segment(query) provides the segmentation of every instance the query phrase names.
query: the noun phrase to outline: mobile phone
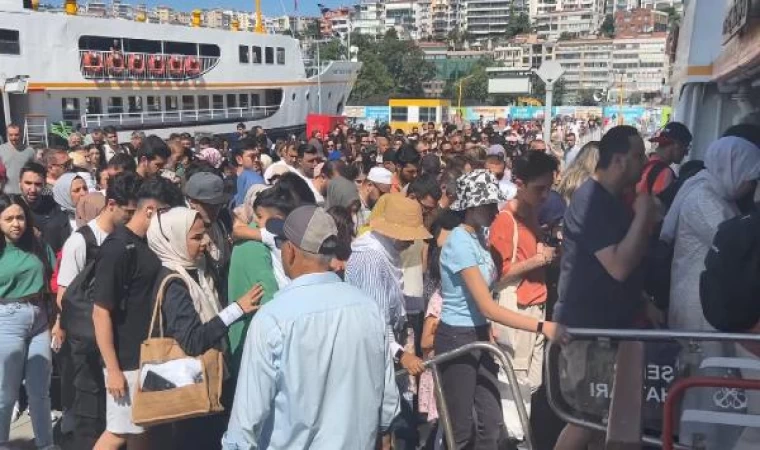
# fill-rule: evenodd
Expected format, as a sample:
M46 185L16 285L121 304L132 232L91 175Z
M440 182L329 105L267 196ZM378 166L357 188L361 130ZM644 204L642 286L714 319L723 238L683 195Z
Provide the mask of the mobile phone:
M146 375L145 379L142 386L142 390L147 392L151 392L162 391L173 389L177 387L175 384L154 372L149 370Z

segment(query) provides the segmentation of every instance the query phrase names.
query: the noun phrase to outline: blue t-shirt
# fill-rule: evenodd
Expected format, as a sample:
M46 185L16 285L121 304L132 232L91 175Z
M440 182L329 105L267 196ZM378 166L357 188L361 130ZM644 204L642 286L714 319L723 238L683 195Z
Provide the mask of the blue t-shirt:
M261 184L265 184L265 181L260 174L251 170L243 170L237 178L237 192L234 201L234 206L239 206L243 204L246 195L249 189L254 185Z
M452 231L442 249L440 258L441 270L441 293L443 300L441 316L441 321L451 326L472 327L486 325L488 320L483 316L465 283L461 275L461 271L468 268L478 266L486 282L490 286L494 280L495 266L491 254L481 242L479 238L460 226Z

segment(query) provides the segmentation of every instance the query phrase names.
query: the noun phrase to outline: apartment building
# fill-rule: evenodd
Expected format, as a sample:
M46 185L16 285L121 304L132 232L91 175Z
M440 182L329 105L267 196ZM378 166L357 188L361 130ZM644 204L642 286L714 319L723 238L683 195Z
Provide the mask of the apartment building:
M323 37L329 37L338 36L342 37L348 34L351 27L351 20L352 8L344 7L327 11L322 16L320 23L320 32Z
M637 0L531 0L529 3L529 14L532 21L538 16L561 11L586 10L592 10L599 13L604 13L605 4L609 5L611 2L620 1L639 1Z
M586 90L601 90L611 84L610 73L614 44L612 39L583 39L557 42L554 51L554 57L561 65L565 71L564 80L566 95L565 100L569 103L579 100L581 91Z
M563 33L567 33L576 38L583 36L596 35L604 19L604 16L592 10L578 10L566 11L561 11L548 13L537 16L533 22L537 33L540 38L550 40L558 40Z
M606 13L609 14L613 14L619 11L625 11L639 8L648 9L661 9L671 7L675 8L679 13L683 11L683 0L607 0Z
M466 30L473 38L478 39L496 38L503 37L507 30L511 14L518 14L522 12L528 12L528 0L467 0L465 3L465 24Z
M431 33L433 38L437 40L444 40L453 30L464 30L464 14L465 0L431 0L430 12L431 18Z
M614 14L615 32L615 37L634 36L642 34L657 32L666 32L668 24L668 14L664 12L652 9L638 8L632 10L618 11Z
M202 23L204 27L211 28L220 28L229 29L231 24L231 20L232 18L229 12L219 9L213 9L209 10L203 11L202 19Z
M358 33L374 37L380 36L385 32L384 5L384 1L380 0L362 0L356 7L352 22L353 28Z
M543 62L554 59L555 42L542 40L538 39L536 35L521 35L511 40L508 44L497 46L494 50L494 59L500 63L500 65L506 68L518 70L527 70L539 68Z
M157 16L160 23L170 23L174 14L174 10L167 6L157 6L154 11L155 15Z
M391 29L395 29L400 38L417 39L417 9L415 1L387 1L384 6L384 32Z
M623 97L628 98L634 93L639 93L642 97L659 95L668 79L669 69L669 58L666 52L667 33L654 33L654 34L634 36L614 39L612 55L612 71L614 75L617 89L611 90L615 97L622 84Z

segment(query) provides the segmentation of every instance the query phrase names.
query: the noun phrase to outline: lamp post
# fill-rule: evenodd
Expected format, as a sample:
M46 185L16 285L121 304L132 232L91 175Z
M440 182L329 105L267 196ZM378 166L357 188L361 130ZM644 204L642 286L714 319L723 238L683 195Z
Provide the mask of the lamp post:
M545 83L546 98L544 116L544 128L543 132L544 136L544 140L548 145L551 141L551 124L553 100L553 90L554 84L564 75L564 70L560 64L554 60L550 60L542 63L542 64L535 72L538 77Z

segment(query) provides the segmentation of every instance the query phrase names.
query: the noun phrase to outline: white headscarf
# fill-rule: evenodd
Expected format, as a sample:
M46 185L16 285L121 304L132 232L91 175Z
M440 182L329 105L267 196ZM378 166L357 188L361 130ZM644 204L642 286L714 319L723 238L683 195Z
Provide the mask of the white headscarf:
M212 277L199 262L190 259L187 247L187 237L194 222L199 216L197 212L185 207L176 207L165 213L156 214L152 219L147 234L148 244L160 259L163 266L177 273L183 280L187 286L195 309L199 315L202 323L206 323L218 315L221 307ZM198 270L198 282L188 274L188 270Z
M688 193L705 185L709 186L721 199L733 204L737 198L740 186L746 181L760 180L760 149L749 141L738 137L723 137L711 144L704 157L705 169L684 183L679 190L664 220L660 238L671 243L675 237L681 208Z
M54 200L63 210L72 215L75 214L77 205L73 201L71 194L71 187L74 181L81 178L78 174L68 172L61 175L55 183L52 189Z

